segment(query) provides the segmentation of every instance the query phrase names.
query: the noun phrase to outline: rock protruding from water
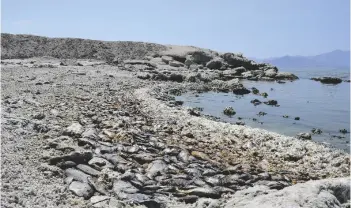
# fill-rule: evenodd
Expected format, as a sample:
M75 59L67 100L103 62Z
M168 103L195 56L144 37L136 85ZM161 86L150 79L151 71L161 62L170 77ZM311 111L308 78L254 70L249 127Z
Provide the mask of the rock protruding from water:
M311 80L318 81L324 84L340 84L342 81L342 79L335 77L322 77L320 78L311 78Z

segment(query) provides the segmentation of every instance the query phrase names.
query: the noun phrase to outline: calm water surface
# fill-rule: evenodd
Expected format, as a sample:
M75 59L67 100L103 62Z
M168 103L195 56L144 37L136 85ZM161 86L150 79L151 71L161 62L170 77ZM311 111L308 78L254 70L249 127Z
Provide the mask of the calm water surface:
M312 135L313 140L329 144L334 147L345 150L349 152L350 146L349 147L350 134L341 134L338 130L343 129L350 130L350 83L344 82L338 85L324 85L318 82L307 79L316 76L328 76L332 75L349 79L349 73L348 69L330 72L330 71L312 70L308 72L305 70L283 70L290 71L298 75L300 79L296 81L283 84L268 82L259 82L243 80L243 85L248 88L255 87L262 92L267 92L269 97L265 98L258 95L250 94L242 96L238 96L231 93L216 93L212 92L199 94L197 95L190 93L177 97L177 100L183 100L185 106L194 107L203 107L203 113L219 117L224 121L236 123L241 116L243 122L248 126L260 128L290 136L294 136L298 133L303 132L311 132L311 128L319 128L324 132L319 135ZM280 107L274 107L263 104L255 106L249 102L254 99L258 99L262 102L271 99L277 100ZM236 110L236 115L229 117L222 113L223 109L231 105ZM257 116L260 111L267 113L265 116ZM300 117L300 120L294 120L295 117ZM283 115L290 116L284 119ZM334 136L340 136L344 138L332 137Z

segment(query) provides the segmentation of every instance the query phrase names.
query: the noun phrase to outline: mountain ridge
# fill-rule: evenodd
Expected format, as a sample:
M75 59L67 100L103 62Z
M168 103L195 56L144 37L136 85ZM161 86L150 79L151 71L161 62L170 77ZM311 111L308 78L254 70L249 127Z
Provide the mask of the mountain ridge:
M258 59L252 58L258 62L266 62L281 68L291 68L314 67L350 67L350 50L342 50L338 49L333 51L311 56L303 56L299 55L295 56L285 55L286 56L277 57L262 59Z

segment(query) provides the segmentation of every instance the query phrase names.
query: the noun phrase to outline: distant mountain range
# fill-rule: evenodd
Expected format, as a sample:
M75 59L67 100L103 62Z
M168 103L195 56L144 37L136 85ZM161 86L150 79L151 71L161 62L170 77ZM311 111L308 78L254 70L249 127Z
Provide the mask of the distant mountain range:
M258 62L262 62L269 63L276 66L280 68L295 68L318 67L350 67L350 51L334 50L334 51L313 56L288 56L278 57L266 59L253 59Z

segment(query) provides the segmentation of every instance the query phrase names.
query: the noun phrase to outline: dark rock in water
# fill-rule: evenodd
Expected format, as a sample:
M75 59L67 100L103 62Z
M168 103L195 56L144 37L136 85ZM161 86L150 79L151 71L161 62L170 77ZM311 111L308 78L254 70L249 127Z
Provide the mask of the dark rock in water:
M324 84L338 84L342 82L342 79L335 77L324 77L320 78L311 78L311 80L318 81L319 81Z
M265 116L267 113L261 111L257 114L260 116Z
M309 133L301 133L297 134L297 136L298 139L307 140L311 140L311 134Z
M300 117L295 117L294 120L300 120Z
M322 132L322 130L317 128L314 128L310 131L314 134L321 134Z
M262 102L260 100L256 99L249 101L256 106L261 104Z
M275 100L270 100L263 102L267 105L276 105L279 103Z
M74 181L70 184L69 189L69 190L73 192L76 195L80 197L84 197L84 199L88 199L94 194L94 190L93 189L89 184L81 182L75 181Z
M276 82L280 84L285 84L286 82L279 80Z
M283 118L289 118L289 116L287 115L283 115Z
M339 132L343 134L345 134L349 133L348 130L344 129L340 129Z
M254 87L250 88L252 89L252 93L254 94L258 94L259 92L260 91L256 88Z
M224 114L230 116L235 115L236 114L235 110L231 107L226 107L223 111Z
M278 72L275 77L275 79L279 80L283 79L284 80L295 80L299 78L295 75L291 73L287 72Z
M344 82L349 82L349 84L351 80L344 80Z
M260 94L262 95L260 96L264 96L262 97L266 98L268 97L268 93L264 92Z
M239 121L238 121L234 124L239 125L245 125L245 122Z
M242 95L251 93L249 92L251 91L243 87L234 89L233 90L232 92L237 95Z

